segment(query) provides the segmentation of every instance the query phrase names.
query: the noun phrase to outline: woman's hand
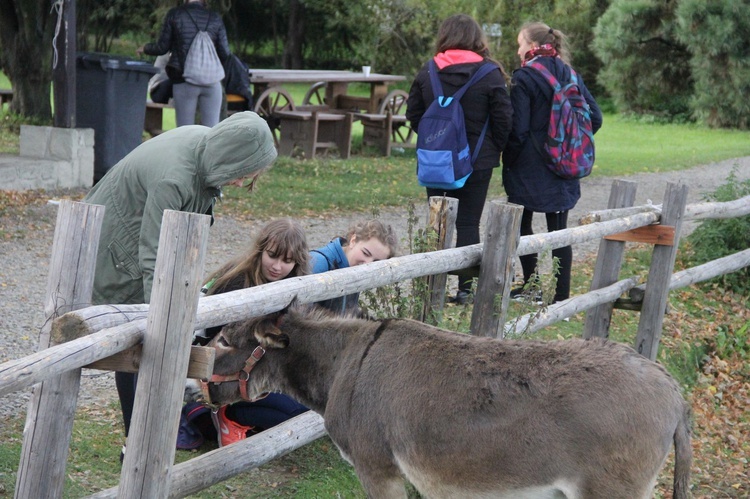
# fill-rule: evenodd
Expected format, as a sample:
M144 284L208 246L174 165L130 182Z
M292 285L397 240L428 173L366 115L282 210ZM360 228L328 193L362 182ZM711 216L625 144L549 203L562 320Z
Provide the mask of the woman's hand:
M138 47L135 52L136 52L136 55L140 56L143 54L145 47L145 45L141 45L143 46Z

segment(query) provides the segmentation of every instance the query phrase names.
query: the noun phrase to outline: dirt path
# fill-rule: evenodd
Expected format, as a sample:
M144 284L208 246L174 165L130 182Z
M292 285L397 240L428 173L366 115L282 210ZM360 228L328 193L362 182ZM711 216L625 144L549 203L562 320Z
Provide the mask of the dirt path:
M35 351L39 331L44 321L42 310L56 211L55 205L35 205L9 216L0 216L3 232L11 236L0 242L0 363L27 355ZM624 178L638 183L636 205L661 202L668 182L686 182L690 189L689 202L700 202L704 195L723 183L734 168L740 179L750 179L750 156L675 172L635 174ZM225 260L244 249L252 237L253 231L261 222L241 222L219 215L212 230L206 267L208 273ZM587 178L582 183L582 197L570 216L570 225L574 226L582 214L606 208L613 178ZM307 231L310 247L318 247L328 242L333 236L341 234L362 215L327 218L309 218L300 220ZM104 404L115 399L114 383L111 374L85 371L79 404ZM402 239L407 235L407 209L388 209L382 211L380 218L394 227ZM23 410L28 396L27 392L0 398L0 417ZM576 246L575 258L582 258L597 248L595 244ZM537 216L534 221L538 231L545 231L543 216ZM419 226L424 224L425 214L418 214L421 218Z

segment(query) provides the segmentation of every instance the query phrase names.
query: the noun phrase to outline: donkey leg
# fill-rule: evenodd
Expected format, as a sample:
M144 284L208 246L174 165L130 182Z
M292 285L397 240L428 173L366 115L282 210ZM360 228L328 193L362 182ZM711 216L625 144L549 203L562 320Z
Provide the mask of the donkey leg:
M407 495L404 480L399 474L384 473L378 470L366 469L361 469L361 467L355 467L355 471L366 494L369 499L406 499Z

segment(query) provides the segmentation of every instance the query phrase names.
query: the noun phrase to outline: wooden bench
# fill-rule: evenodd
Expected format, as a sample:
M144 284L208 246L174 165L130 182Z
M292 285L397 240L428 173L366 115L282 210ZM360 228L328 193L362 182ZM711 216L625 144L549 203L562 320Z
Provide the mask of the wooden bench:
M163 110L166 108L173 108L172 104L165 104L155 103L149 100L146 104L146 112L144 122L144 130L151 135L155 136L163 133Z
M377 147L383 156L390 156L392 148L395 146L406 148L416 148L416 141L413 139L414 133L408 125L408 121L405 115L393 114L387 112L383 114L367 113L354 113L354 118L359 119L363 126L363 145Z
M279 125L280 136L279 141L279 154L292 156L295 146L301 147L306 159L312 159L319 149L337 148L341 157L345 159L350 158L351 146L351 134L353 119L353 113L336 113L317 110L307 111L289 111L284 110L275 112L274 116L280 120Z
M13 99L13 93L12 89L0 89L0 108L2 108L5 103L9 103L10 104Z

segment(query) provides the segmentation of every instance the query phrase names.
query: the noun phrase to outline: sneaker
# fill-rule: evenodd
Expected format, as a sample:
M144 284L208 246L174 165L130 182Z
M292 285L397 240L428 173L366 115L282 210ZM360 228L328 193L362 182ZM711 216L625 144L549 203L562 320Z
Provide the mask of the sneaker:
M212 413L212 418L217 431L219 447L223 447L245 439L247 436L247 432L253 429L251 426L244 426L227 418L226 413L227 406L223 406L217 411Z
M470 302L472 296L470 292L460 290L456 293L455 297L449 298L449 303L454 303L460 305L464 305Z
M510 294L510 299L520 302L525 302L537 304L541 305L543 303L541 290L535 289L525 289L522 287L511 289Z

